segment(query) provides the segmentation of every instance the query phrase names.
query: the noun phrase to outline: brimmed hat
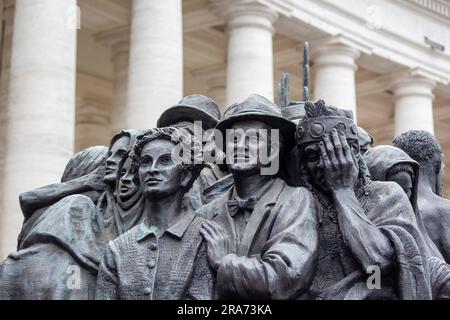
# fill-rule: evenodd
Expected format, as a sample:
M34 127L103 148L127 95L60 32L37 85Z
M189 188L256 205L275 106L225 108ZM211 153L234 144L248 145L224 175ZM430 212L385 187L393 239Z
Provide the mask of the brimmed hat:
M254 120L262 121L263 122L275 129L279 129L280 133L283 137L285 148L285 150L290 150L294 144L296 127L294 123L284 118L277 106L267 99L259 95L252 95L240 104L234 104L225 111L223 118L218 124L216 128L222 132L225 137L226 129L230 129L233 124L239 121Z
M214 128L217 124L221 117L220 109L217 105L211 98L198 94L194 94L183 98L177 105L171 107L162 113L157 123L158 128L171 126L181 121L188 121L192 122L197 121L202 121L202 126L204 130Z

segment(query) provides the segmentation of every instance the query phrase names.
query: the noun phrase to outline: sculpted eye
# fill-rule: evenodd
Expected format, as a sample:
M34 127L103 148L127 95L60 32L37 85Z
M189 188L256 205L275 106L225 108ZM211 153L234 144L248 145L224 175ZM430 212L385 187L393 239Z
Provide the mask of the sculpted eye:
M172 163L172 161L171 157L165 157L161 159L161 164L166 165L168 165Z
M150 165L152 163L152 159L149 157L145 157L141 160L141 164L148 165Z

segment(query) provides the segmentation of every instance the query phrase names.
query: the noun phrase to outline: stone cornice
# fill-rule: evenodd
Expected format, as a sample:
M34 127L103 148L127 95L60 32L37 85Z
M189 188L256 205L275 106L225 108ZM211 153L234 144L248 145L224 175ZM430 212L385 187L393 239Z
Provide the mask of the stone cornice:
M420 68L436 75L441 80L440 83L446 84L450 81L450 77L447 70L450 70L450 57L447 52L431 51L428 46L404 37L396 33L392 30L382 28L375 30L370 30L365 27L367 22L363 17L354 15L347 11L335 6L324 0L305 0L301 2L294 0L285 0L285 3L292 7L292 11L290 15L291 19L297 19L311 27L319 30L324 33L331 35L341 35L350 40L358 43L367 48L367 52L363 50L361 52L371 55L376 55L409 68ZM322 16L326 10L328 19L324 20ZM361 32L361 28L365 28L365 32ZM424 55L429 58L424 59ZM312 49L315 46L311 44Z
M409 4L421 9L428 14L444 19L448 23L450 23L450 3L442 0L398 0L398 1Z

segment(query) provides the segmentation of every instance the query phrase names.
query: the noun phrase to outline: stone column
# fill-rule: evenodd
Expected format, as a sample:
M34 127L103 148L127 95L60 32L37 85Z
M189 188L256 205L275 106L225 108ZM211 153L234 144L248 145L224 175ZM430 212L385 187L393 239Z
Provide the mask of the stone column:
M7 0L2 3L3 7L2 18L2 38L1 55L0 90L0 166L0 222L4 214L3 203L4 194L3 189L3 181L4 165L6 153L6 134L7 112L9 89L10 68L11 60L11 46L12 40L15 5L15 0ZM2 235L0 235L0 248L3 241ZM3 257L0 249L0 259Z
M357 120L356 99L356 92L355 75L357 68L356 61L361 53L356 49L344 44L331 40L327 43L315 45L313 53L313 66L315 75L314 80L313 94L315 100L322 99L327 103L343 109L347 109L353 111L354 119Z
M111 136L124 129L127 129L126 120L127 108L128 86L130 39L130 27L121 27L116 29L97 34L95 38L102 44L110 47L112 52L111 60L114 68L114 75L113 84L114 90L113 94L111 118Z
M434 135L433 107L433 102L434 96L432 92L436 85L435 81L423 76L410 74L401 76L393 82L392 90L394 91L395 107L395 135L398 135L409 130L427 130Z
M16 248L16 240L23 220L18 201L19 193L44 185L59 181L65 166L73 153L74 143L76 55L76 30L70 24L76 0L55 1L51 0L16 0L10 74L9 101L7 113L8 121L6 127L6 148L2 152L6 153L4 169L3 190L4 195L3 212L0 222L0 234L2 238L0 256L3 257Z
M273 102L274 96L273 37L274 32L273 23L278 17L277 12L272 9L254 1L244 1L240 0L228 1L219 1L215 0L211 8L216 14L224 17L227 21L228 33L228 52L226 104L228 105L245 100L250 95L256 93L264 96Z
M133 0L132 6L131 39L129 72L128 93L128 104L125 119L125 125L130 128L146 129L156 126L157 120L163 111L178 102L183 97L183 41L182 18L182 5L181 0Z
M101 145L108 146L111 140L110 119L112 115L111 111L108 107L108 102L94 97L86 97L77 102L76 119L76 136L75 151L78 152L92 146Z

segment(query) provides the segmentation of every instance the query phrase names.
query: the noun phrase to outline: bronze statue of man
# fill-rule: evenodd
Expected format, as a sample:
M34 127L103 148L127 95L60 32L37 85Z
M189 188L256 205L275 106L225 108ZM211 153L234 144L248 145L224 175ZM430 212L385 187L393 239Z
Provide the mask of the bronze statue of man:
M148 299L162 300L199 299L209 299L213 298L214 278L207 260L205 244L200 233L200 229L205 220L195 214L188 208L182 206L184 196L198 176L203 167L201 159L201 143L185 130L170 127L150 130L138 139L132 153L134 172L141 184L145 203L144 207L146 218L142 223L128 231L108 244L100 268L97 281L96 299ZM179 146L183 146L182 151L194 155L187 161L180 159L176 150Z
M431 292L427 271L423 240L408 198L397 183L372 181L365 163L360 154L357 125L342 110L326 105L324 101L320 100L315 103L305 102L306 115L298 125L296 136L302 170L303 184L312 191L320 206L319 221L319 265L313 283L306 298L321 299L369 299L374 298L397 299L431 299ZM366 285L368 278L374 271L381 279L382 286L379 291Z
M252 95L242 103L233 105L226 111L217 128L225 138L224 148L227 154L227 165L233 176L234 183L230 190L221 195L215 200L199 209L197 213L218 224L206 223L201 231L207 242L209 263L216 273L216 285L219 298L246 299L295 299L308 288L315 271L317 260L317 217L316 206L309 191L303 188L293 188L277 177L278 168L272 166L292 148L294 140L295 125L281 116L279 109L270 101L259 95ZM263 159L261 154L267 150L268 159Z
M418 188L418 209L421 214L426 228L431 238L442 254L446 262L450 264L450 201L442 197L442 192L444 172L444 156L441 148L435 137L427 131L419 130L414 130L403 133L394 139L394 145L406 152L409 156L420 164Z

